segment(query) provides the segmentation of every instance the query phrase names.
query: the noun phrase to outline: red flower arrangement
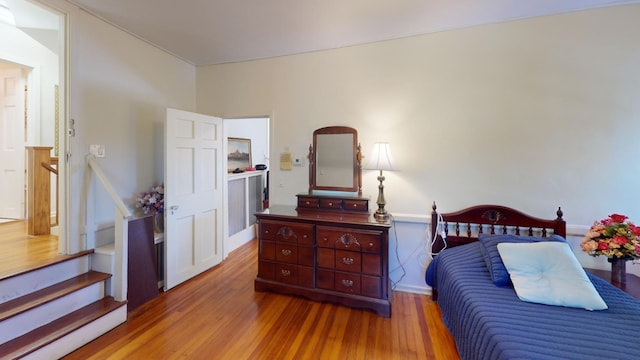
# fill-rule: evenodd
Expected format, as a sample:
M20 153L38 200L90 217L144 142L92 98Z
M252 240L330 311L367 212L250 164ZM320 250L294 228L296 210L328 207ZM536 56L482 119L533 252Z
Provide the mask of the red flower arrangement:
M608 218L594 222L589 231L584 237L581 243L582 250L593 256L603 255L611 259L615 258L628 259L640 259L640 226L635 225L629 221L627 216L618 214L611 214Z

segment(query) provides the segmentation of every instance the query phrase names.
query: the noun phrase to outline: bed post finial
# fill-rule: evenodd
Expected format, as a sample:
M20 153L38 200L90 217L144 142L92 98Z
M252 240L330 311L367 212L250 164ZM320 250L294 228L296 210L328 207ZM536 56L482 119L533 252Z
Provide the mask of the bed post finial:
M433 201L432 208L432 212L433 212L435 213L437 208L436 205L435 201Z
M562 221L563 219L563 211L562 213L561 207L558 207L557 213L556 211L557 216L556 220Z

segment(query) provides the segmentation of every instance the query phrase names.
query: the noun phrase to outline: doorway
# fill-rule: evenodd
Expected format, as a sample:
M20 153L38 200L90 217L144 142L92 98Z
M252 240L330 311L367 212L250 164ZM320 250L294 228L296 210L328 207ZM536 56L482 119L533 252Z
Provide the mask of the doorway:
M0 101L2 105L0 112L0 120L2 124L0 138L10 139L8 148L6 140L2 145L11 152L0 151L0 162L3 168L0 172L0 184L10 190L0 192L0 203L8 205L0 209L0 218L25 222L28 217L28 187L26 183L26 149L30 147L50 147L51 169L51 212L46 216L56 225L57 219L63 220L64 201L59 201L59 194L64 194L63 189L58 190L65 182L63 161L57 162L58 157L64 155L64 134L66 114L65 92L65 16L48 7L24 0L7 0L2 2L8 9L8 13L4 8L0 23L0 86ZM53 226L49 238L56 242L54 246L61 254L64 250L58 241L58 235L64 234L64 226ZM8 227L0 226L0 237L5 232Z
M247 143L250 157L249 166L252 170L239 173L232 173L238 166L228 155L236 149L230 148L231 141L225 142L225 167L228 171L225 178L225 189L224 194L226 210L224 214L224 222L226 226L223 249L225 259L229 253L255 237L255 225L256 221L255 212L263 210L268 201L269 154L270 132L270 118L266 116L259 117L235 118L225 118L223 125L225 138ZM258 164L262 170L255 169Z

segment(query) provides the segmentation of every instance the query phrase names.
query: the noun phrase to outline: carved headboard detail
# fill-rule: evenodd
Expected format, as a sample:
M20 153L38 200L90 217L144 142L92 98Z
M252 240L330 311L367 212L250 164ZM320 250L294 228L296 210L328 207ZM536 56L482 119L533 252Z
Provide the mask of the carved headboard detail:
M554 234L564 237L566 236L566 224L563 218L563 212L559 206L554 219L542 219L534 217L512 208L498 205L478 205L454 212L438 214L435 201L432 206L431 226L432 234L437 234L432 249L435 254L443 249L445 245L440 232L444 230L446 238L446 247L452 247L476 241L479 234L487 233L492 234L508 234L546 237Z

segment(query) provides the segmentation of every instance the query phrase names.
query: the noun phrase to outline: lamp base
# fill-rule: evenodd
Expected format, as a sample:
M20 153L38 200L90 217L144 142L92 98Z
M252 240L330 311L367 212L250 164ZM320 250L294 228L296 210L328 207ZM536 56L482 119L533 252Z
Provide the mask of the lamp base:
M383 222L387 221L389 218L389 213L385 209L386 202L384 196L384 189L383 182L385 179L381 169L378 177L379 185L379 190L377 202L378 208L374 214L374 218L376 221Z
M390 216L390 215L386 210L382 209L379 208L373 215L375 220L381 222L385 222L389 220Z

